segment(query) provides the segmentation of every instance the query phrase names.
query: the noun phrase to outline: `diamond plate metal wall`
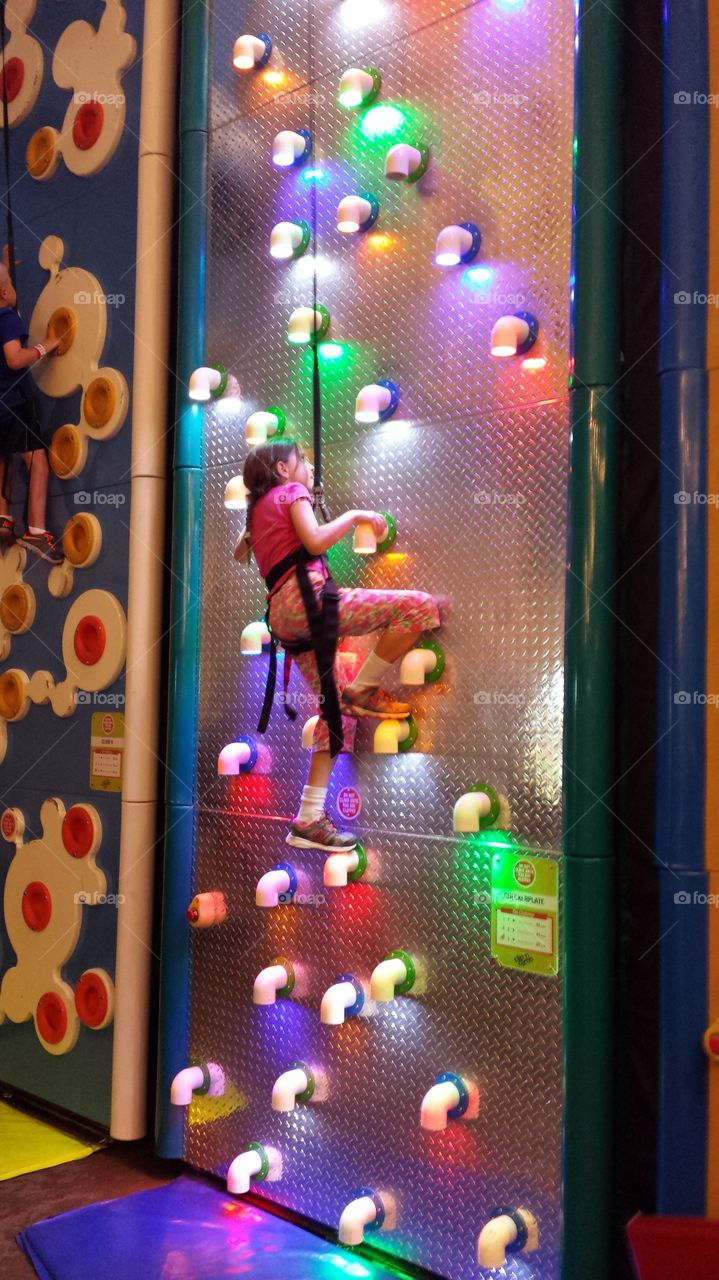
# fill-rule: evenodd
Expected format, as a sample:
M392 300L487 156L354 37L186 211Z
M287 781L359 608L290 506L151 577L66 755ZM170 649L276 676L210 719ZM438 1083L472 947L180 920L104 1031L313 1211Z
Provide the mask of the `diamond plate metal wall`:
M455 1280L477 1275L476 1236L495 1204L528 1204L540 1218L541 1250L508 1263L504 1274L553 1280L559 1275L561 1084L561 981L500 969L489 953L488 854L452 836L452 804L467 787L485 778L509 797L518 837L553 857L561 832L562 652L567 474L573 19L572 0L528 0L514 12L491 0L470 4L441 0L279 0L244 4L214 0L210 147L210 250L208 264L208 360L226 363L242 383L242 406L215 405L205 419L205 499L196 888L222 888L231 906L228 924L193 937L192 1056L224 1063L230 1081L226 1097L191 1108L185 1153L193 1164L222 1173L248 1140L264 1142L283 1152L283 1178L257 1192L332 1227L357 1186L372 1185L397 1197L398 1227L372 1237L377 1246ZM311 361L285 341L292 308L311 302L315 270L319 300L329 307L339 359L322 362L326 487L332 511L368 505L393 512L400 528L393 557L336 556L336 576L347 585L415 587L451 594L454 609L442 637L448 663L442 680L413 696L419 743L407 756L375 757L367 725L359 727L355 754L338 760L332 793L350 781L362 794L359 834L372 852L367 880L343 890L323 890L321 854L292 854L311 902L263 912L253 906L256 880L285 855L286 820L295 810L308 759L300 746L301 722L314 711L297 684L301 718L292 727L277 708L255 773L218 780L215 761L223 744L256 729L266 663L239 657L241 630L265 609L260 579L232 562L231 549L242 522L222 508L224 484L243 467L243 421L255 409L281 404L293 435L311 443ZM395 946L423 956L430 974L426 996L401 1000L335 1030L319 1024L321 992L344 970L364 977ZM431 147L431 170L416 188L383 179L383 156L397 136L369 137L359 117L336 106L338 75L352 64L378 66L383 76L382 102L404 113L399 138ZM465 1071L481 1084L479 1119L432 1135L419 1130L419 1104L438 1071ZM489 335L498 315L522 308L540 316L539 369L489 358ZM284 1116L270 1111L272 1081L297 1057L323 1067L331 1080L328 1100ZM481 225L483 281L433 266L433 242L440 227L467 218ZM254 1008L250 992L258 970L280 953L303 968L307 988L300 999ZM232 42L243 30L271 32L281 85L231 71ZM358 427L352 413L358 387L385 376L400 383L402 408L384 427ZM282 218L314 218L318 229L312 253L287 265L268 257L270 227ZM351 191L373 191L382 206L374 237L346 238L335 231L336 204ZM313 183L306 169L279 174L268 159L275 132L301 126L314 130Z

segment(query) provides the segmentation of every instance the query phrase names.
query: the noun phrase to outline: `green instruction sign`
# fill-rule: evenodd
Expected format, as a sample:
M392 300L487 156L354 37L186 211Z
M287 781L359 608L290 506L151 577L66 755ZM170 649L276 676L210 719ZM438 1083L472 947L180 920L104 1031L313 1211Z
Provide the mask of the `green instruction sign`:
M491 946L493 958L504 967L550 976L558 972L558 865L553 859L520 854L512 850L495 853L492 858L491 897Z

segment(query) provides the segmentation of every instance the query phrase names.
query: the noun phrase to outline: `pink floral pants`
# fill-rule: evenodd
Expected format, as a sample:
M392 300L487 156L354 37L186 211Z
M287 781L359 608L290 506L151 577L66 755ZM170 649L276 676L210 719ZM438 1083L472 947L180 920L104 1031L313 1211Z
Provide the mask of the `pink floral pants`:
M340 588L339 593L339 638L365 635L377 630L415 633L440 627L440 620L437 605L432 596L424 592L356 589ZM309 640L307 620L296 574L293 574L270 599L270 624L275 636L289 640ZM314 652L309 651L294 658L307 684L316 695L320 695L320 684ZM320 718L315 731L313 751L329 751L329 735L327 723ZM346 667L338 650L334 673L339 697L349 681ZM342 717L346 750L350 747L354 726L353 719ZM321 573L310 572L309 578L317 595L325 581Z

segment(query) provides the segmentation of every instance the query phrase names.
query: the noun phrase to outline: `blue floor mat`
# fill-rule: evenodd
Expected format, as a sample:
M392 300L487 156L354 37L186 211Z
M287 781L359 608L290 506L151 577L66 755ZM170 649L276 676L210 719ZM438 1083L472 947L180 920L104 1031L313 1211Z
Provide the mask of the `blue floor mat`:
M291 1224L191 1178L181 1177L168 1185L82 1208L37 1223L19 1234L18 1240L42 1280L212 1280L216 1277L246 1277L255 1280L397 1280L397 1274L355 1256Z

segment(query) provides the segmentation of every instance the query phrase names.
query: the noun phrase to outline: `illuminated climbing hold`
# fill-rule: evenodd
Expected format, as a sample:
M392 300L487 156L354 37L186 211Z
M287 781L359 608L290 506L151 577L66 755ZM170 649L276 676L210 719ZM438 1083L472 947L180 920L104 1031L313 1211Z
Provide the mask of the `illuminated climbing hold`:
M272 39L267 33L261 33L256 36L249 34L244 34L236 39L233 49L233 66L239 72L243 72L260 69L267 65L272 53Z
M538 336L539 328L537 319L528 312L521 311L511 315L502 316L494 325L491 337L491 354L496 358L507 358L526 354L534 345Z
M428 168L430 155L429 150L422 146L415 146L405 143L398 143L393 146L387 154L385 161L385 177L391 180L404 181L415 184L424 174Z
M251 1181L277 1181L281 1178L282 1164L281 1157L278 1151L255 1142L247 1144L246 1148L230 1164L227 1174L227 1188L230 1193L239 1195L249 1193Z
M188 922L195 928L207 928L216 926L224 922L228 914L227 904L224 894L220 891L209 891L196 894L189 906L186 913Z
M193 371L189 379L188 394L190 399L199 402L205 402L211 399L218 399L226 393L228 382L228 372L223 365L219 364L214 366L203 366Z
M281 260L285 261L302 256L309 246L311 238L311 229L309 224L303 220L285 221L276 224L272 229L270 237L270 256L276 260Z
M347 110L355 110L368 106L375 101L381 90L382 81L380 72L375 67L361 68L354 67L346 69L340 80L338 103Z
M489 1269L504 1267L507 1254L529 1253L539 1248L539 1235L537 1219L531 1211L525 1208L501 1207L496 1209L479 1235L477 1249L477 1259L480 1266Z
M357 394L355 406L355 421L359 424L373 425L387 420L395 413L400 401L400 392L396 383L390 380L382 380L363 387Z
M288 340L292 345L307 345L313 340L319 342L324 338L329 330L330 324L330 312L322 305L318 303L316 307L301 307L294 310L289 318L287 334Z
M370 997L378 1003L388 1003L393 1001L397 996L407 994L414 986L416 979L416 970L414 962L409 954L398 949L389 953L372 971L370 982Z
M438 234L435 247L435 262L439 267L448 268L471 262L477 255L481 246L481 234L477 225L471 222L466 222L459 224L454 224L444 227Z
M277 999L289 997L295 987L295 973L292 964L282 956L275 959L258 974L253 984L253 1004L260 1006L267 1006L274 1005Z
M357 844L354 849L346 853L334 852L328 855L323 868L323 883L325 887L347 887L348 881L356 882L363 876L367 868L367 854L362 844Z
M320 1017L323 1025L342 1025L346 1019L358 1016L361 1012L365 1003L365 993L361 982L353 974L342 974L335 983L326 990L322 998L320 1010Z
M373 749L375 754L394 754L411 750L417 739L418 731L416 721L410 716L405 719L384 719L380 721L375 731L373 742Z
M370 521L360 521L355 528L353 543L353 549L355 553L365 555L377 552L382 553L390 549L396 540L397 532L396 520L387 512L379 512L384 516L388 531L384 539L378 540Z
M247 500L249 492L244 484L242 477L238 475L231 478L226 486L224 494L224 504L227 510L238 510L246 508L247 504Z
M284 412L276 406L271 406L265 411L257 411L248 418L245 429L245 437L247 445L254 446L265 444L269 438L283 435L286 424L286 418Z
M436 1132L445 1130L450 1120L461 1119L467 1120L476 1118L479 1111L479 1093L477 1087L469 1080L453 1072L443 1072L437 1076L433 1084L424 1096L420 1111L420 1126L425 1130Z
M300 129L295 131L287 130L281 131L275 136L272 146L272 162L277 168L285 169L298 166L305 162L311 154L313 146L312 134L307 129Z
M475 832L488 827L493 827L498 821L501 811L501 799L493 787L485 783L481 783L474 786L456 801L453 813L453 823L455 831L467 833Z
M217 766L218 776L236 776L242 773L248 773L253 769L257 761L258 755L257 745L251 737L243 736L236 741L225 746L219 754Z
M387 1224L385 1205L381 1197L371 1189L363 1187L358 1190L342 1212L338 1227L338 1238L341 1243L348 1246L357 1246L362 1245L365 1231L376 1231Z
M338 205L336 222L338 231L343 234L350 234L363 233L369 231L376 221L379 214L379 203L376 197L369 193L362 193L358 195L350 195L343 198Z
M73 638L73 644L75 653L80 662L87 666L94 666L99 662L105 651L107 639L105 626L101 618L93 615L84 615L76 625Z
M241 632L240 648L241 654L245 656L260 656L263 651L263 646L270 643L271 637L267 624L263 621L249 623Z
M419 686L426 683L430 684L439 680L444 671L445 661L443 649L436 641L424 640L417 643L402 659L399 674L399 679L402 684Z
M181 1070L173 1079L170 1091L170 1103L177 1106L189 1106L194 1095L215 1097L224 1095L226 1080L223 1068L214 1062L202 1063L195 1062Z

